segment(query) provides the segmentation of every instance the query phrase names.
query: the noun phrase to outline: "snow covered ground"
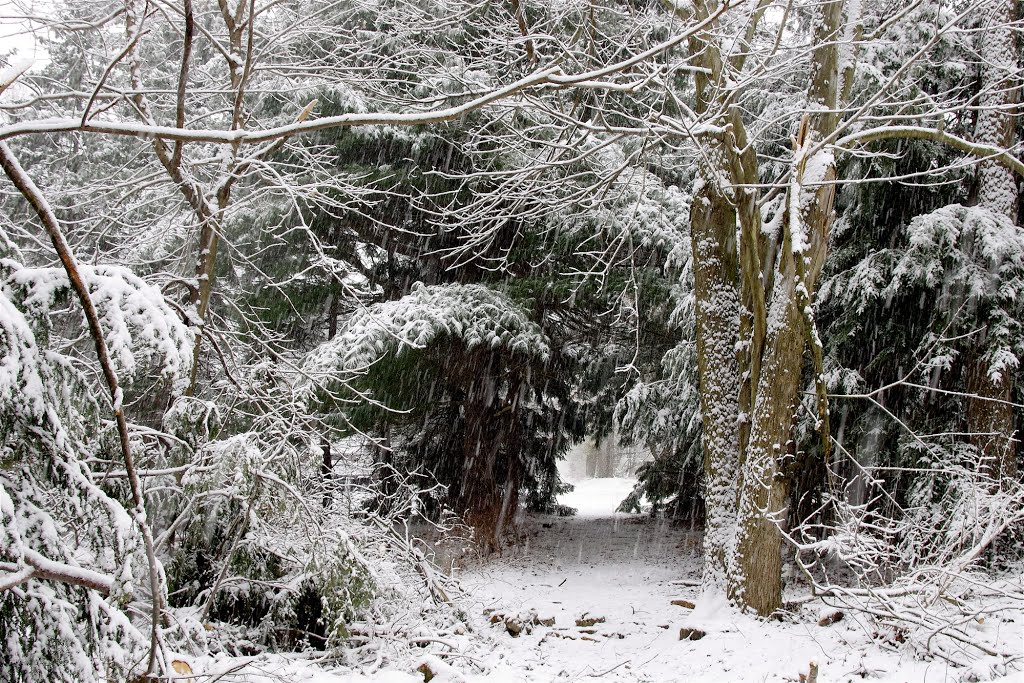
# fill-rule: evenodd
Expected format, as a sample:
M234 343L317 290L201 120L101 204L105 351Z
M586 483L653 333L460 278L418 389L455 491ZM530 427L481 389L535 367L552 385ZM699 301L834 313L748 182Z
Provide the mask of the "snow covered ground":
M823 604L809 605L787 622L765 622L735 613L720 602L701 600L694 585L701 570L699 531L675 527L661 520L612 512L633 486L628 478L578 481L575 491L561 498L563 503L580 509L574 518L531 518L524 521L525 541L500 558L466 572L462 582L478 611L555 620L553 627L535 626L531 632L512 637L501 622L490 627L499 635L494 669L521 681L649 681L653 682L798 681L814 661L819 667L818 681L938 682L964 680L1024 680L1019 673L1007 672L997 660L980 662L973 672L950 670L943 661L917 661L905 651L879 641L871 627L848 614L836 624L819 626ZM1024 615L1013 623L997 623L1024 646L1021 634ZM708 633L700 640L680 640L680 628L698 627ZM696 610L672 603L673 599L696 603ZM604 618L602 622L586 626L590 618Z
M813 602L783 622L766 622L735 613L720 600L701 600L695 587L701 569L699 532L643 516L616 514L612 510L633 485L630 479L584 480L560 501L581 510L575 518L531 517L524 520L521 541L498 556L462 572L463 595L458 598L470 618L467 633L439 639L416 660L389 663L373 671L328 672L321 666L282 657L263 658L224 680L253 682L302 681L308 683L420 683L425 677L416 668L425 663L435 675L431 683L564 683L589 681L670 683L795 682L816 662L819 683L874 681L881 683L940 683L944 681L1023 681L1024 677L995 658L980 661L972 670L954 669L941 660L920 661L903 646L887 642L868 624L848 612L837 623L819 625L827 607ZM1009 622L993 617L983 628L1000 630L1002 642L1019 643L1024 652L1024 614ZM199 668L212 673L236 666L238 661L203 662ZM699 640L680 640L682 628L698 628L707 634Z

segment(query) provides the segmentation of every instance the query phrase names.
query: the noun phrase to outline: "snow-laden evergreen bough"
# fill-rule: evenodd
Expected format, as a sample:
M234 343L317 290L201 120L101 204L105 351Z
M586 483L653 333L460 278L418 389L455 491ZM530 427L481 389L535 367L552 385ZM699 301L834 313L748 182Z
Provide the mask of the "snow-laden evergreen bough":
M103 399L96 398L91 363L73 334L81 325L81 316L63 268L26 268L13 244L1 233L5 246L0 264L0 416L0 624L5 681L91 681L127 676L143 657L149 643L142 614L149 599L139 529L114 490L101 484L103 477L89 465L110 452L111 436ZM126 378L156 374L167 383L180 382L188 369L192 336L155 289L124 268L84 267L82 273L96 302L117 365Z
M416 512L400 505L381 527L355 521L342 503L321 509L322 478L317 466L317 435L296 426L295 403L261 393L245 408L263 416L225 425L223 407L208 401L180 396L164 415L159 430L132 424L136 457L143 466L148 513L171 597L161 635L158 671L169 671L170 660L215 652L240 653L237 642L273 649L290 649L302 643L351 651L354 633L373 633L385 622L397 629L421 625L422 615L409 609L432 597L423 575L432 571L422 552L391 531L400 516ZM25 267L10 243L0 264L3 356L0 490L0 626L5 634L3 681L98 681L141 674L150 645L147 570L138 526L126 509L123 466L117 460L103 398L97 398L88 344L67 334L81 328L80 315L63 269ZM158 290L123 268L81 266L125 387L141 389L155 381L174 389L187 385L192 334ZM276 377L283 396L297 379L286 374Z
M319 346L308 357L303 368L316 380L311 389L347 381L349 407L343 409L352 428L375 434L384 447L377 456L378 466L425 474L447 487L426 513L439 514L438 506L450 506L475 528L482 543L497 548L504 527L513 518L522 488L537 505L552 505L558 479L554 461L568 443L561 433L569 427L557 421L567 402L556 368L568 358L564 349L554 349L550 338L516 301L485 285L415 285L407 296L355 311L334 339ZM377 403L375 408L352 403L353 392ZM386 489L391 475L385 475L379 484ZM319 390L319 400L330 396Z
M1024 605L1024 590L1001 565L1012 555L1024 524L1024 493L1019 482L999 469L984 447L1007 434L976 434L965 424L973 394L953 389L971 360L979 357L989 375L1004 383L1019 373L1024 313L1019 295L1024 278L1024 244L1019 227L992 209L951 204L912 218L895 246L877 250L830 279L824 290L825 302L870 319L877 310L922 311L922 302L931 301L917 326L921 331L898 377L891 362L880 366L891 374L885 387L865 392L864 378L851 369L835 368L830 381L833 391L865 405L864 415L851 411L849 450L843 449L837 466L852 469L846 489L830 492L816 516L799 529L798 559L819 592L869 614L923 654L937 654L961 665L983 655L1001 655L1012 661L1015 654L1001 650L981 626L987 614L996 620L1016 612ZM945 409L927 408L936 392L943 392ZM881 351L892 356L904 352L898 342ZM865 427L874 437L858 437ZM854 586L842 571L851 571Z
M449 285L427 286L417 282L407 297L359 310L348 322L345 329L338 337L316 349L305 365L310 372L343 375L365 370L389 351L399 354L407 350L422 349L439 337L450 337L460 340L469 350L480 346L493 349L501 348L545 361L551 353L548 341L538 325L527 318L523 311L501 294L481 285Z

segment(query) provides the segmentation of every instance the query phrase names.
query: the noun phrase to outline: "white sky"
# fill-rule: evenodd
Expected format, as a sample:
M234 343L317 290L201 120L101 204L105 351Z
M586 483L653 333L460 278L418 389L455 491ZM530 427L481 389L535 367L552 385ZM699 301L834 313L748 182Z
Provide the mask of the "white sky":
M0 0L0 55L16 50L18 58L29 58L38 61L45 59L45 54L37 45L36 34L41 35L43 30L39 24L26 19L27 15L39 15L49 11L49 2L45 0ZM35 64L37 69L41 64Z

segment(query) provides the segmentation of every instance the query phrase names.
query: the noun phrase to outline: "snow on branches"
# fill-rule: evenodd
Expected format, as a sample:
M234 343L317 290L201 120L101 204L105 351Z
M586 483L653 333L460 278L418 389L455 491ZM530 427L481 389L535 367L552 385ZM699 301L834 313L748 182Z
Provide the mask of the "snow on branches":
M11 635L0 644L0 657L18 667L14 680L82 681L123 676L139 658L145 641L124 607L145 596L136 595L136 570L145 564L138 530L122 503L109 490L99 487L86 461L103 453L107 446L93 376L84 370L75 352L83 324L66 272L59 268L29 267L10 257L0 259L0 568L0 630ZM186 376L191 358L191 335L159 291L124 267L82 265L81 272L96 305L114 363L125 377L140 377L149 366L157 369L163 379L178 382Z
M167 304L159 290L146 282L125 267L109 265L80 266L81 275L97 308L111 358L119 375L127 380L151 363L164 378L179 383L187 376L192 360L193 335L172 308ZM1 260L0 274L5 276L1 285L7 298L19 300L27 313L39 321L45 321L58 310L71 286L63 268L28 268L10 260Z
M997 377L1016 368L1022 351L1021 303L1024 292L1024 235L1009 219L982 206L969 207L953 204L914 218L906 228L907 242L905 246L876 250L849 270L829 282L822 294L825 298L833 297L861 312L874 300L890 302L901 297L915 296L926 290L939 292L938 310L960 317L960 322L940 316L933 327L934 334L924 345L933 349L933 365L948 369L958 353L957 347L942 339L955 340L958 332L978 335L975 330L961 329L978 315L987 323L984 346L989 375Z
M506 296L483 285L442 285L430 286L417 283L410 294L400 299L379 304L358 311L339 335L315 350L307 360L307 370L316 373L353 373L372 365L389 351L400 353L405 349L423 348L436 339L447 336L461 340L470 349L481 346L493 349L503 348L544 361L551 355L550 342L539 326L528 319L526 313Z

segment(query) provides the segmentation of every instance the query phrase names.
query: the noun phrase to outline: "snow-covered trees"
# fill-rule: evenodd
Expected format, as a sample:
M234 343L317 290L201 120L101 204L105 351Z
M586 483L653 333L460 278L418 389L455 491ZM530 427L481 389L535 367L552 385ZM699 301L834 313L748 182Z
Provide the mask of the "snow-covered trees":
M389 468L428 475L447 488L441 500L477 529L480 543L497 549L503 528L515 514L523 491L547 503L557 483L554 461L569 443L561 432L569 426L564 414L569 408L565 377L557 378L553 369L570 361L552 357L565 351L552 349L551 341L538 324L529 320L521 308L505 296L482 285L415 285L405 297L366 308L351 317L333 340L316 348L306 366L310 374L326 383L347 376L349 385L368 392L379 407L369 413L357 406L350 411L350 420L360 429L380 434L390 452L383 456Z
M522 497L538 508L551 504L559 485L555 463L564 446L586 428L604 435L615 418L621 431L647 442L706 504L706 587L763 616L782 604L781 553L789 522L820 505L831 509L789 536L805 555L818 551L816 533L842 536L861 511L916 530L937 527L933 511L1015 504L1015 377L1019 377L1024 240L1017 224L1016 89L1018 85L1015 4L1006 0L898 3L846 0L628 3L226 2L152 0L72 5L51 23L50 64L42 71L4 70L0 148L10 183L3 199L0 400L5 408L3 480L0 614L24 635L64 609L57 623L81 634L51 661L93 662L81 677L106 676L151 641L148 671L158 672L162 628L199 637L211 619L232 623L259 644L336 646L402 577L373 574L371 558L394 552L390 514L442 502L464 516L493 547ZM837 464L877 415L844 406L851 423L832 430L834 400L875 405L906 434L876 443L878 461L901 469L890 494L913 511L846 506L843 477L866 489L881 486L864 462ZM371 437L377 465L390 470L362 506L368 525L332 503L333 442L359 432ZM899 338L888 358L837 337L868 325ZM886 170L943 182L930 190L871 186ZM886 305L905 314L921 301L929 316L883 320ZM101 517L120 530L113 544L94 537ZM61 610L23 606L36 589ZM916 456L942 476L908 475ZM878 396L896 378L903 393L886 405ZM414 473L430 493L395 487ZM125 652L91 656L122 639ZM166 598L178 625L159 617ZM1016 524L1013 509L995 527Z
M1018 182L1010 168L990 159L980 163L977 174L977 199L979 209L993 213L992 219L1002 224L1001 228L982 230L987 234L971 236L969 232L961 237L965 250L980 255L994 276L997 295L980 297L969 291L966 296L979 306L977 319L985 328L979 341L982 351L969 359L967 392L978 398L968 401L968 423L972 443L982 454L985 469L995 481L1017 478L1014 419L1011 407L1014 368L1018 366L1021 350L1012 348L1015 340L1021 337L1011 321L1021 317L1007 310L1018 298L1013 281L1018 278L1014 261L1020 258L1019 230L1012 222L1018 218L1020 205ZM988 35L980 44L982 71L978 116L973 142L999 148L1014 148L1017 137L1017 126L1012 112L1017 103L1019 47L1013 21L1019 19L1019 7L1011 1L994 4L992 13L983 26Z
M768 615L781 601L779 524L785 521L792 467L797 464L794 415L801 403L806 350L817 404L810 406L823 439L822 457L828 462L831 442L821 339L814 317L815 289L826 258L834 211L837 154L854 144L887 137L931 138L982 158L991 155L1000 169L1017 165L1004 154L1005 146L975 141L923 126L893 126L910 106L897 90L916 87L920 62L935 44L969 27L987 8L985 2L952 10L936 5L903 9L865 3L827 2L792 10L807 13L806 29L787 34L785 21L774 26L767 2L725 17L689 40L692 57L707 70L695 76L695 116L706 126L690 215L708 519L706 581L742 605ZM865 30L901 32L926 17L934 19L923 46L883 76L873 92L853 90L862 47L856 40ZM761 73L787 74L787 87L777 94L763 93ZM944 110L925 101L916 116L942 118ZM698 2L692 9L697 19L710 16L715 6ZM785 133L791 135L792 152L785 152ZM781 112L767 108L781 96Z
M755 139L749 133L742 107L746 88L745 66L760 70L778 56L779 40L761 57L753 48L768 2L695 35L690 42L691 57L705 69L695 76L695 116L718 127L707 132L690 212L696 324L697 362L700 377L707 516L705 580L710 590L727 590L733 601L767 615L781 604L780 545L776 517L786 505L785 464L789 450L805 346L821 359L812 308L816 283L822 267L833 214L835 155L820 144L836 131L841 100L840 47L860 18L847 15L842 2L825 2L813 8L806 61L782 60L775 68L798 68L792 73L807 84L798 103L786 113L791 122L798 120L790 162L781 168L781 192L764 202L757 188L764 182ZM698 1L692 10L697 21L711 16L714 6ZM728 44L717 31L724 28L743 39ZM827 405L819 411L827 435Z
M858 182L841 190L840 217L822 292L827 374L838 411L836 482L844 487L823 497L820 509L805 523L800 555L822 590L849 602L901 630L921 649L962 663L966 652L992 649L981 633L965 635L961 599L975 582L993 587L999 582L978 572L979 565L996 568L1008 559L1019 533L1020 485L1013 473L1020 401L1012 389L1019 374L1019 284L1020 234L1016 211L999 210L981 194L987 172L1004 179L1003 200L1016 195L1015 158L992 159L1013 144L1006 136L966 160L961 153L980 141L988 118L1007 108L1007 102L973 116L973 104L1005 92L1005 77L1014 80L1016 67L994 58L993 40L1014 54L1012 15L995 2L990 11L963 18L964 29L986 27L985 34L951 30L935 43L945 69L922 69L909 88L943 99L943 132L960 141L947 147L938 136L913 132L911 139L888 139L881 147L886 155L852 158L843 173ZM880 75L903 67L900 42L876 50L855 87L873 89ZM831 572L837 564L853 571L861 585L840 587ZM920 96L902 115L927 112L934 101ZM1010 610L1021 597L1012 586L1006 588ZM909 22L903 31L926 31L924 22ZM831 538L832 547L810 549L818 539ZM879 178L869 185L863 179L872 172ZM900 138L900 126L884 134Z
M557 64L537 67L537 43L522 40L523 22L499 8L481 18L444 3L432 4L434 19L415 4L310 3L261 5L245 3L91 3L65 8L51 21L50 63L42 73L4 70L3 166L15 189L4 198L11 215L27 216L7 246L30 253L10 266L13 282L28 283L30 268L52 269L62 261L86 316L102 381L86 375L78 394L65 379L51 381L51 393L94 422L80 429L108 450L89 456L72 452L78 487L109 507L119 533L111 551L79 541L80 558L60 544L76 534L98 534L107 525L88 513L71 483L49 491L23 483L46 448L19 458L4 505L14 535L3 544L5 617L24 641L6 641L12 649L33 641L33 632L55 625L70 634L66 652L12 653L25 667L19 678L51 677L72 656L79 679L166 672L169 650L190 642L231 649L209 620L231 622L252 643L292 645L311 636L319 646L340 644L354 619L373 619L376 596L402 587L402 576L375 576L366 557L375 548L395 554L388 525L367 527L336 510L321 511L320 440L336 435L305 398L332 389L301 366L313 334L301 340L265 317L262 302L288 302L289 285L307 278L336 283L336 293L371 293L358 268L387 252L389 244L371 244L377 227L404 229L399 220L370 218L371 200L387 197L388 173L339 172L334 140L311 134L360 126L367 137L402 137L397 129L452 120L539 85L600 91L634 87L628 71L646 58L685 40L686 31L664 36L638 53L573 70ZM475 382L469 362L450 364L456 388L471 393L463 453L502 451L506 470L459 496L484 500L501 486L507 508L519 498L519 482L529 481L548 500L556 484L554 460L569 384L543 389L546 335L499 294L470 287L459 292L499 303L481 312L508 310L526 336L484 350L519 375ZM11 304L9 346L11 382L38 383L34 377L79 369L51 353L37 372L24 311ZM191 348L161 379L126 397L128 371L140 371L149 356L128 353L125 330L159 350ZM124 564L145 587L129 611L110 610L112 627L102 625L102 592L115 607L126 594L107 573L132 552L137 562ZM28 548L16 519L53 502L40 549ZM333 235L349 235L354 222L363 244L342 251L309 226L325 215L347 224ZM62 577L72 577L66 608L26 612L24 591L64 591ZM316 256L283 259L295 270L264 269L260 249L279 253L282 245ZM514 438L491 434L490 419L511 405ZM147 302L159 306L164 320L132 328ZM503 318L467 318L469 332L496 331ZM541 464L521 462L521 449L547 454ZM80 324L58 330L80 347ZM424 578L423 556L401 549ZM19 213L22 199L35 209L34 215ZM321 97L331 115L316 117ZM52 236L52 251L36 234ZM464 344L470 356L484 348ZM317 506L303 495L316 490Z

